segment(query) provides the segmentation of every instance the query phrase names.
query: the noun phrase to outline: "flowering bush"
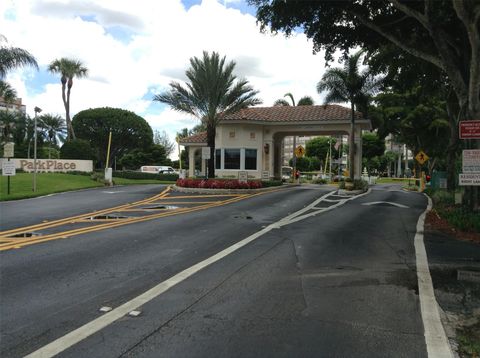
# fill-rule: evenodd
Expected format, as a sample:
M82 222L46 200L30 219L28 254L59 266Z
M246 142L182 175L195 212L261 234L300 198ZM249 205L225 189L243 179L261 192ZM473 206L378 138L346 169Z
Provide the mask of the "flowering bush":
M219 189L257 189L263 186L261 181L253 181L241 182L237 180L207 179L178 179L175 184L180 187L193 188Z

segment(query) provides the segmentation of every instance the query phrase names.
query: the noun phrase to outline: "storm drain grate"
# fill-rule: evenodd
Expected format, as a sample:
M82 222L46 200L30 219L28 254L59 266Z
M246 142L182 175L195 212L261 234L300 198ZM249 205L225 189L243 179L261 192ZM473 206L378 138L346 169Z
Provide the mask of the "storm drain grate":
M25 233L20 233L9 236L7 237L10 238L26 238L40 236L43 234L36 232L23 232Z
M151 206L146 206L142 207L142 209L149 210L172 210L180 208L178 206L168 205L153 205Z
M128 216L114 215L96 215L98 216L94 216L90 217L90 220L119 220L126 219L130 218Z

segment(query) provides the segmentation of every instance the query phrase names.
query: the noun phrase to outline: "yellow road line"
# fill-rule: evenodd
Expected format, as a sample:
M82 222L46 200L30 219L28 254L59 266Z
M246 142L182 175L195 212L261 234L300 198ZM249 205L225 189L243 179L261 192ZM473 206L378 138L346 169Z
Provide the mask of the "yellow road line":
M43 223L33 225L4 231L0 231L0 236L7 236L19 233L54 227L66 224L67 223L74 223L76 219L85 219L92 216L100 215L114 211L123 208L132 207L132 206L145 204L158 199L163 196L167 195L171 188L167 187L164 191L150 198L144 199L135 203L125 204L115 207L108 208L79 215Z
M6 243L0 243L0 251L23 247L35 244L69 237L97 231L121 226L136 223L147 221L159 218L192 212L220 206L240 201L244 199L281 190L285 188L280 188L265 192L261 192L253 194L242 194L236 195L230 199L215 202L190 208L181 208L174 210L163 211L160 213L134 218L115 220L110 220L113 222L108 222L94 225L94 226L85 227L47 235L27 238ZM162 194L166 196L170 188L167 188L165 191L154 197L157 197ZM72 217L62 221L79 222L86 222L84 221L71 221ZM87 216L91 216L91 214L85 214L77 217L81 218ZM94 223L98 220L88 220L88 222ZM147 199L141 201L142 202L149 200Z

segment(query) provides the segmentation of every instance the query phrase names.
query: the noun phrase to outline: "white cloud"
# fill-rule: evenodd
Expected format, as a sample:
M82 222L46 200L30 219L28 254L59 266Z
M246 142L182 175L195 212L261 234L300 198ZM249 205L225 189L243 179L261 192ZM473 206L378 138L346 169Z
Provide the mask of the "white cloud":
M216 51L237 63L236 74L249 80L267 107L290 91L297 99L309 94L320 104L321 98L316 92L315 87L324 70L323 55L312 55L312 46L303 34L295 34L289 38L260 33L254 17L231 8L227 9L224 4L239 1L205 0L187 10L179 0L152 1L148 0L102 0L101 5L97 2L78 0L25 0L19 1L5 0L0 6L2 25L1 33L6 36L11 44L26 49L36 56L42 72L32 77L34 71L27 69L12 73L9 77L27 106L27 112L33 113L33 106L39 106L46 112L64 114L59 78L45 74L48 64L56 58L69 57L80 59L89 69L89 78L75 80L72 90L72 115L83 109L104 106L109 106L129 109L145 117L154 128L166 131L171 135L185 126L190 128L199 123L158 104L152 104L151 99L155 93L167 89L170 80L182 81L191 56L201 56L203 50Z

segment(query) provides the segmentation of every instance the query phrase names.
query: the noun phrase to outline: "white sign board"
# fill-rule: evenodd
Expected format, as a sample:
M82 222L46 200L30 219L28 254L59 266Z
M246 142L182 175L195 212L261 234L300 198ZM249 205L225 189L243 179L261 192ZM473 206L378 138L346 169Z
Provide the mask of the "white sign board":
M93 162L90 160L59 159L58 159L37 159L37 172L67 172L72 171L93 172ZM22 170L26 172L34 172L34 159L28 159L16 158L11 160L11 162L15 163L15 167ZM0 159L2 163L7 161L7 159Z
M480 186L480 173L461 173L463 174L459 174L459 185L462 186Z
M5 176L15 176L16 174L16 169L15 162L13 161L3 161L2 164L2 175Z
M463 169L462 172L465 173L480 173L480 149L475 149L473 150L463 150L462 153L462 165Z
M10 158L14 157L14 143L12 142L10 142L5 144L3 150L4 148L4 155L3 153L4 158Z
M211 159L210 154L210 147L202 147L202 159Z
M238 173L238 177L240 182L247 182L248 178L248 172L246 171L239 171Z
M264 180L268 181L270 179L270 175L269 171L262 171L262 180Z

